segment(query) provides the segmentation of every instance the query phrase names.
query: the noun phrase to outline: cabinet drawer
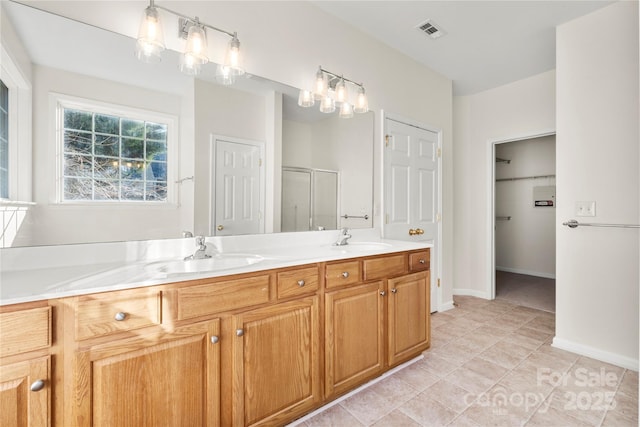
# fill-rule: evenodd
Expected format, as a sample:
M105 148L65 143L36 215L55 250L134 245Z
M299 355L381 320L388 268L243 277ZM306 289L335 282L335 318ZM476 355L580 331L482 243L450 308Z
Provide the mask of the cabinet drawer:
M425 249L427 250L411 253L409 255L409 271L421 271L430 269L430 249Z
M313 267L284 271L277 273L277 294L278 298L283 298L305 294L317 291L319 286L319 275L318 266Z
M379 258L367 259L363 260L363 270L364 280L370 280L388 278L403 274L406 272L406 259L404 254L399 254L397 255L387 256Z
M0 357L4 357L49 347L51 344L51 307L36 308L4 313L0 313Z
M266 274L257 276L192 286L164 291L163 296L163 308L164 318L172 320L182 320L200 317L264 303L269 301L270 276Z
M75 322L76 330L76 339L81 340L154 325L160 324L160 294L158 290L150 289L142 289L138 290L129 290L77 297Z
M346 285L348 285L360 282L360 261L350 261L346 262L342 262L329 264L326 265L325 277L326 281L326 288L334 288Z

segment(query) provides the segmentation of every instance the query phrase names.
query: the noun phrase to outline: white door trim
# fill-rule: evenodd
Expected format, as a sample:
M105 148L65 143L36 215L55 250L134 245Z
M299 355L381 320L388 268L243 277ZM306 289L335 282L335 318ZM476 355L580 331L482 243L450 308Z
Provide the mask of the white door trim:
M382 213L380 217L381 229L382 236L384 236L386 199L385 201L385 175L384 171L385 157L385 150L386 120L389 119L432 132L437 134L438 141L437 148L441 152L443 144L443 130L440 128L411 119L398 114L386 112L385 110L381 110L381 141L382 155L380 156L381 184L381 199ZM438 206L437 213L440 219L437 226L438 234L437 245L433 248L438 254L437 261L438 275L435 280L439 279L443 271L442 232L442 183L442 156L438 156ZM437 301L433 301L435 307L435 311L440 311L442 304L442 287L437 287Z
M266 176L265 157L265 143L262 141L251 140L214 134L210 134L210 154L209 177L209 219L209 236L215 236L215 220L214 222L215 213L216 191L215 172L217 145L217 141L223 141L254 146L259 148L262 161L262 166L260 169L260 207L261 211L260 224L260 233L265 233L265 209L266 203L265 199L266 191L266 185L265 180Z
M495 299L495 145L500 144L554 135L556 134L556 130L542 130L542 131L496 139L487 140L487 162L489 169L487 184L488 206L486 235L488 236L487 243L488 246L486 251L487 255L486 263L487 267L487 288L485 293L491 300Z

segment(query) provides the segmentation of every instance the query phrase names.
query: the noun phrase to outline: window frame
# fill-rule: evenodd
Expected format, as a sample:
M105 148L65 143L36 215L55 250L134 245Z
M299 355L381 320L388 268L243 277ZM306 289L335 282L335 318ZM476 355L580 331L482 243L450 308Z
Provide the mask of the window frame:
M50 93L50 102L52 109L53 124L56 150L55 161L55 192L54 203L58 205L71 206L98 206L102 208L108 206L147 207L177 207L177 198L175 184L178 174L179 161L178 156L178 133L178 118L174 115L122 105L115 104L56 93ZM117 117L158 123L167 125L167 196L165 201L137 200L64 200L64 109L70 109L86 111L96 114L112 115Z
M31 188L32 180L32 97L32 86L5 46L0 42L0 78L8 89L8 148L9 152L8 165L8 198L0 198L0 205L23 204L31 204L32 196Z

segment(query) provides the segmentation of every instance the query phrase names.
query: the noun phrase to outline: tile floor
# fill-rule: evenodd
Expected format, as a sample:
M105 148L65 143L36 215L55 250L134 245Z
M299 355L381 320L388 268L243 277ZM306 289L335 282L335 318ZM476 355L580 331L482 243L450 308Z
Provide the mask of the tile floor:
M555 314L500 301L490 301L469 297L455 297L458 308L432 315L432 347L424 353L424 358L302 423L302 426L333 426L346 427L369 426L529 426L638 426L638 373L550 347L554 332Z

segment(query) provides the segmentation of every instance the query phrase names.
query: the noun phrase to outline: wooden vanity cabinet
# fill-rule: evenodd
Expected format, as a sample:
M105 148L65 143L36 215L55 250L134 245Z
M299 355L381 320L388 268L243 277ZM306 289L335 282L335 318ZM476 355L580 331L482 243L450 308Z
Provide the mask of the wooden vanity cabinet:
M234 426L281 425L302 415L317 406L321 402L320 349L319 297L315 295L236 314L232 317L234 331L232 361L233 383L232 422Z
M157 287L152 287L67 298L67 302L76 334L68 334L66 342L68 352L73 359L67 380L73 383L65 397L72 403L71 418L66 424L78 426L136 426L179 425L220 426L220 319L213 319L190 323L161 323L161 290Z
M51 405L52 395L51 357L49 350L52 343L52 307L45 306L35 307L29 304L0 307L0 369L0 426L22 426L27 427L51 425Z

